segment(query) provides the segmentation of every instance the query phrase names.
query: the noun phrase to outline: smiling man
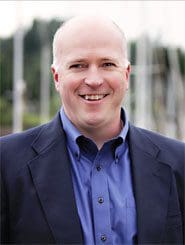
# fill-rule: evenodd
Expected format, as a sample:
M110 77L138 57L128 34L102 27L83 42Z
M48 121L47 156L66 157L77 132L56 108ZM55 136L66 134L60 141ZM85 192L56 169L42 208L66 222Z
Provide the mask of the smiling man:
M119 30L117 26L106 19L101 19L92 20L92 17L85 20L86 24L84 26L84 19L79 17L71 20L59 29L55 36L54 43L54 62L52 68L54 75L56 89L60 94L62 99L64 111L70 120L84 135L91 138L100 148L104 142L118 135L122 126L122 122L120 118L120 110L122 101L128 87L128 81L130 70L130 66L127 60L126 43L123 33ZM88 30L84 32L84 28Z
M62 106L59 112L53 120L47 124L18 134L6 136L1 139L2 151L2 199L1 232L2 242L31 244L36 243L55 244L145 244L183 244L184 198L184 172L185 144L143 129L138 128L129 123L125 112L121 105L129 84L130 64L127 59L126 42L124 34L115 23L108 19L101 17L84 16L72 18L57 30L53 43L53 58L52 71L56 90L60 94Z

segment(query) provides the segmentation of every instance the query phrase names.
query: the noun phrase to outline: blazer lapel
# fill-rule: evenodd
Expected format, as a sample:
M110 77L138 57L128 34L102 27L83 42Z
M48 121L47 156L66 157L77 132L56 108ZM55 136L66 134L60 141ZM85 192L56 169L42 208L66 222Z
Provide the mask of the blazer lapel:
M34 150L38 153L37 157L30 162L29 166L35 187L37 191L40 202L46 216L49 225L57 243L66 243L70 244L77 243L82 243L82 233L79 218L77 212L74 195L70 170L70 162L68 157L67 150L65 144L65 136L60 123L59 114L51 123L44 128L41 133L34 142L33 145Z
M132 164L133 176L133 183L136 202L138 231L138 244L149 243L158 243L161 241L165 227L165 223L167 214L168 206L168 201L170 189L171 176L170 175L170 169L168 165L164 164L157 159L160 150L138 129L131 125L129 134L130 154Z

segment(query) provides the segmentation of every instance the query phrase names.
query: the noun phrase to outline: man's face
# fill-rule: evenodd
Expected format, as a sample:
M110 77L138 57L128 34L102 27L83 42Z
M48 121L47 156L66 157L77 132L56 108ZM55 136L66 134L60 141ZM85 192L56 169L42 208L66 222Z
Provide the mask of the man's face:
M82 31L78 30L76 34L74 30L68 32L62 39L61 44L61 56L59 68L57 73L57 79L55 79L55 85L62 99L62 103L66 114L76 127L80 130L91 130L91 128L101 128L114 123L116 118L120 117L120 111L122 100L128 87L128 79L130 67L125 67L123 45L120 33L112 27L108 30L106 26L105 30L97 26L93 32L87 28Z

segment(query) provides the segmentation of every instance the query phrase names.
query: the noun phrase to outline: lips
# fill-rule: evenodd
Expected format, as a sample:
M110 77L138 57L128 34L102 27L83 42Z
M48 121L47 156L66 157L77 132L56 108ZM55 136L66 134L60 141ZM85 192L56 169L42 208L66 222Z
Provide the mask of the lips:
M108 95L109 94L90 94L92 95L88 94L88 96L86 93L85 95L81 95L79 96L88 101L97 101L102 99Z

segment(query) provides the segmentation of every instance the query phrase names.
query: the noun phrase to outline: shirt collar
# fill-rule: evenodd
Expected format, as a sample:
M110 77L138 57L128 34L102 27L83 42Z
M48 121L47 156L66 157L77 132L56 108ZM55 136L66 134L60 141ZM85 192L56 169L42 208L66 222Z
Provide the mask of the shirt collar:
M128 118L124 109L122 107L121 109L121 118L123 122L124 127L122 129L118 137L121 137L123 140L124 142L126 139L126 138L128 131L129 127Z
M63 107L61 107L60 114L60 115L63 125L64 130L66 134L67 140L67 144L74 154L78 157L80 156L80 151L79 147L77 143L77 139L82 135L78 129L74 126L65 113ZM126 137L128 132L129 126L128 119L125 111L122 107L121 109L121 118L123 122L124 127L122 129L119 135L111 140L111 141L115 141L119 142L118 145L126 141ZM117 158L119 155L120 149L115 152Z

